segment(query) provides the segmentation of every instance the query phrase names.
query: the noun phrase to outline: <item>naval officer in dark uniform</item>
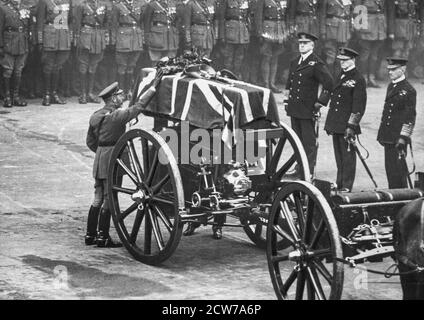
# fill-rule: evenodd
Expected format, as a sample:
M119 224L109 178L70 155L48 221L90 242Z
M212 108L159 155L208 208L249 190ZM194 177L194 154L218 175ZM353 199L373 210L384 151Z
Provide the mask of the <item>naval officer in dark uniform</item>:
M156 88L160 82L163 72L159 70L150 88L145 91L145 92L135 104L126 109L120 109L125 99L124 91L118 88L118 81L104 89L99 95L104 101L106 106L96 111L90 118L86 143L91 150L96 153L93 166L93 176L95 180L95 185L94 200L90 208L87 220L87 232L85 238L86 245L97 244L98 247L116 247L122 245L113 242L109 235L111 213L108 206L107 182L108 168L108 164L115 144L121 136L125 133L126 125L129 121L137 117L156 93ZM98 232L96 237L96 230L98 226Z
M365 111L367 99L366 84L366 80L359 72L356 67L356 59L359 53L349 48L341 47L336 57L340 62L342 72L338 80L332 93L325 125L325 131L332 136L335 156L337 167L337 178L336 182L339 190L346 191L351 191L354 183L356 168L356 154L354 149L349 147L349 144L361 131L359 123Z
M415 124L416 114L416 91L408 81L405 76L406 66L408 60L405 58L387 58L388 62L388 70L391 83L388 85L384 107L377 138L378 142L384 146L385 154L385 166L388 183L388 188L407 188L407 170L401 157L406 155L407 145L411 143L411 138Z
M315 42L319 39L314 35L302 32L298 36L300 55L295 58L290 64L288 80L286 84L286 90L288 90L288 97L286 109L287 115L291 117L291 126L301 140L307 156L311 173L314 171L317 153L317 138L315 132L315 118L321 107L327 105L333 85L333 80L330 72L325 64L314 52ZM322 90L318 96L320 85L322 85Z

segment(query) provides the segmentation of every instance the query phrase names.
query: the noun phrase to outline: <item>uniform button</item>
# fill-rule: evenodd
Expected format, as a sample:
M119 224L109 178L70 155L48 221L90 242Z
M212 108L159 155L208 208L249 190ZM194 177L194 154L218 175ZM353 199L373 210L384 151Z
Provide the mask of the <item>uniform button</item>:
M393 112L391 111L393 110L389 110L389 113Z
M336 107L335 111L337 112L338 110Z
M389 119L392 117L388 116L388 120Z
M300 89L297 89L297 91L300 91Z
M339 104L339 102L336 103Z
M299 84L301 84L300 80L298 83Z
M389 124L391 123L386 123L387 126L391 125Z
M341 95L338 95L338 97L341 97Z

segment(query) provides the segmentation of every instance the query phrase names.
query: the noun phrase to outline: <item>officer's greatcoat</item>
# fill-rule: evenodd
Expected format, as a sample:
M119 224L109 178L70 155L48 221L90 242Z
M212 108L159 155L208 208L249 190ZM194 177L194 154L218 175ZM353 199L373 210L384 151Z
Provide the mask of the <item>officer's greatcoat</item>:
M344 1L338 0L322 0L320 7L320 22L321 20L320 29L321 29L320 34L321 38L328 40L334 40L340 43L347 43L351 37L352 22L353 8L351 1L349 1L344 4Z
M70 9L70 0L39 0L37 11L37 37L38 43L43 43L43 50L48 51L55 51L70 50L71 46L72 33L70 29L70 22L71 18Z
M395 84L390 83L388 87L383 111L377 139L381 144L395 144L401 136L405 136L405 138L409 138L410 134L415 124L416 112L416 91L406 79Z
M134 0L133 1L121 0L114 3L112 10L111 32L112 44L116 44L116 52L130 52L143 50L144 35L144 31L142 27L142 20L143 10L147 3L143 0L138 1Z
M355 68L345 73L342 73L343 77L337 83L331 95L331 99L325 125L325 130L330 134L344 134L346 128L351 114L356 114L359 120L363 115L365 111L367 99L366 87L366 83L365 79L356 68ZM361 132L359 124L354 130L358 134Z
M250 34L249 30L250 22L249 20L250 16L249 0L222 0L219 7L218 18L219 23L218 30L218 38L223 40L229 44L246 44L250 42Z
M0 5L0 46L5 51L3 52L12 55L21 55L28 52L29 29L30 19L30 10L21 6L20 8L15 7L10 3Z
M100 54L105 48L109 41L108 27L107 23L106 6L95 0L87 0L78 5L75 10L74 27L74 33L77 47L81 49L85 49L89 50L89 53L96 54Z
M299 66L300 55L291 62L289 70L289 77L285 88L289 90L289 94L287 108L287 115L291 117L302 119L312 119L314 115L314 105L317 101L324 105L328 103L333 84L332 77L324 62L314 53L311 53ZM322 92L318 98L318 95L319 84L322 84Z
M151 1L146 7L144 18L144 28L147 39L147 44L150 49L157 51L174 51L178 49L179 39L179 31L177 25L176 5L176 1L172 0L163 0L161 1Z

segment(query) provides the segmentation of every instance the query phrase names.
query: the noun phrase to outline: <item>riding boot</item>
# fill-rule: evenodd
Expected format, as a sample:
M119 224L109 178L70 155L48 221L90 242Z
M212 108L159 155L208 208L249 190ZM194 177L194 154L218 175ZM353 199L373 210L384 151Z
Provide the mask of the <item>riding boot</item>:
M276 73L277 75L278 61L278 56L275 56L271 58L270 71L269 86L271 90L275 93L281 93L282 91L276 87L275 83Z
M99 230L97 235L96 242L98 247L107 247L111 248L120 247L122 246L122 244L118 242L114 242L111 238L109 234L110 224L111 214L109 209L106 209L102 208L100 212L99 219L99 224L98 222Z
M87 221L87 229L85 237L85 244L88 245L92 245L96 244L97 228L100 209L100 207L97 207L91 206L89 210Z
M220 215L215 215L214 219L214 223L212 227L213 234L213 238L218 240L222 238L222 227L224 224L226 220L226 215L224 214Z
M16 106L22 107L27 106L27 102L22 98L20 97L19 93L21 82L21 76L16 76L15 79L14 84L13 101L13 105Z
M54 104L66 104L66 100L60 98L57 92L59 77L59 72L57 71L52 74L52 92L51 103Z
M269 88L270 84L269 85L270 71L270 65L269 60L267 57L263 57L262 64L261 63L262 76L263 86L267 88Z
M190 236L194 234L195 229L196 229L201 226L199 222L189 222L186 229L183 233L184 236Z
M49 73L43 72L44 91L44 97L43 95L42 105L46 106L50 106L51 102L50 92L51 78L51 73Z
M84 73L80 72L79 74L81 89L80 95L78 99L79 104L87 104L86 87L87 87L86 80L87 75Z
M10 96L10 78L3 77L4 91L4 105L2 105L6 108L11 108L12 106L12 100Z
M93 93L94 89L95 79L95 73L88 73L88 90L87 101L89 102L96 103L100 103L100 99Z

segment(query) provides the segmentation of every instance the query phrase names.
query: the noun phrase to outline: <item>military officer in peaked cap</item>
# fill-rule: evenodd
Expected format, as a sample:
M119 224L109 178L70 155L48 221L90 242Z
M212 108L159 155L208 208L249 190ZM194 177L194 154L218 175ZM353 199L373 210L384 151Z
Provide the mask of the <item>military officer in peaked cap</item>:
M288 90L288 96L286 108L287 115L291 117L291 123L292 127L301 140L307 155L311 173L313 173L315 165L317 153L317 139L314 126L316 115L319 111L321 107L327 105L333 85L333 80L330 72L325 64L314 52L315 41L319 38L312 34L301 32L298 37L300 55L291 62L289 69L289 76L286 85L286 90ZM322 85L322 91L318 97L318 93L320 84Z
M350 48L341 47L336 57L340 62L342 72L332 92L325 127L326 132L332 136L335 156L337 167L337 178L336 182L339 190L347 191L351 191L354 183L356 168L356 154L354 148L349 148L349 143L355 140L355 136L361 133L361 131L359 123L365 111L367 99L366 86L365 78L360 74L356 67L355 63L358 53Z
M385 102L378 134L377 139L380 144L384 146L385 156L385 166L388 183L388 188L406 188L408 172L402 157L406 155L407 145L411 143L411 138L415 124L416 114L416 91L408 81L405 76L406 66L408 60L405 58L388 58L388 70L391 83L388 85Z
M87 232L85 238L86 245L96 244L100 247L115 247L120 245L113 242L109 235L111 213L108 206L107 179L107 170L110 157L114 146L120 137L125 133L126 123L138 116L156 93L156 88L159 84L163 73L160 69L150 87L147 89L136 103L128 108L122 109L121 107L125 99L124 91L118 88L118 82L113 83L102 91L99 95L105 102L105 106L101 109L97 110L90 118L86 142L89 149L96 153L93 166L93 176L95 180L95 185L94 200L89 210L87 221ZM96 231L98 227L98 232L96 237Z

